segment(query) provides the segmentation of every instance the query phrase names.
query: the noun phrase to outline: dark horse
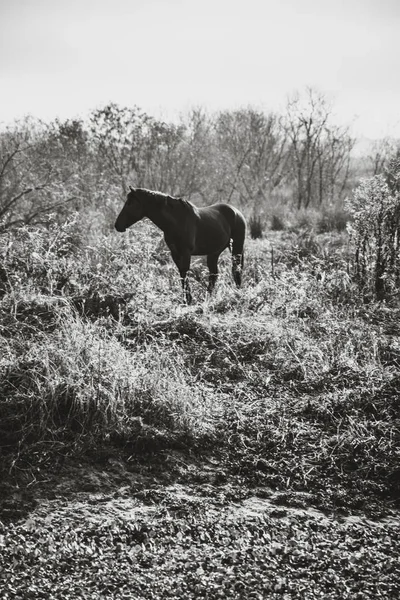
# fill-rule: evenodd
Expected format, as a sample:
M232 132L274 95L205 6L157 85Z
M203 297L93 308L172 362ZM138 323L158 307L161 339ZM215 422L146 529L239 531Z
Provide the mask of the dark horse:
M130 188L127 199L115 223L116 231L123 232L129 227L146 216L164 232L165 241L171 252L172 257L179 271L186 300L190 305L192 298L187 273L190 267L191 255L207 255L207 264L209 271L209 283L208 289L211 293L216 283L218 272L218 259L220 255L226 248L230 248L232 255L232 272L235 283L239 288L241 284L241 273L243 266L243 250L246 227L245 219L239 210L227 204L219 203L203 208L197 208L190 202L179 198L175 198L162 193L139 188Z

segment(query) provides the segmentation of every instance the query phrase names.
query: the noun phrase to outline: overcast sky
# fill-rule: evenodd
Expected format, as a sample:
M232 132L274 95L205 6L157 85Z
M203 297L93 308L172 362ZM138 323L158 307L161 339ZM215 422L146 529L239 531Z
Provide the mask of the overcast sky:
M172 118L191 107L201 105L211 110L252 105L267 110L283 110L288 94L312 86L325 93L332 102L339 122L352 125L355 135L371 137L394 135L400 137L400 0L0 0L0 122L6 123L27 114L50 120L57 116L64 118L87 115L90 110L112 101L124 106L138 105L151 115Z

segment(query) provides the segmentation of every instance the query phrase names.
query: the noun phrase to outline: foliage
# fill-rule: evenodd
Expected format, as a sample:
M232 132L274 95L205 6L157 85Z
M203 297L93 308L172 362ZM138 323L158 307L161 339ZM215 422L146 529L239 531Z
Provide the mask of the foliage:
M390 297L396 292L400 282L399 247L400 239L400 194L396 191L391 192L389 185L382 174L367 180L362 180L353 197L348 203L348 207L353 219L351 230L355 245L355 263L357 280L366 295L372 295L380 300Z
M351 140L346 129L340 129L331 123L329 108L323 96L309 91L308 103L304 108L298 98L288 103L287 115L267 113L251 108L209 114L200 108L189 111L176 124L152 117L137 107L122 107L112 103L92 111L86 119L70 119L48 123L28 119L9 125L0 132L0 227L4 229L21 224L40 224L48 214L55 211L62 221L70 213L83 208L97 209L126 194L130 185L159 190L178 197L183 196L198 203L231 202L239 206L248 214L265 212L282 200L296 209L340 203L349 179Z
M12 127L10 126L0 133L0 231L19 224L37 224L43 222L49 212L56 210L61 219L67 214L73 201L77 200L78 196L75 173L73 169L68 169L68 157L65 149L59 146L60 139L51 127L28 118ZM79 161L79 157L74 151L74 157Z
M343 208L339 206L332 206L323 208L318 216L316 227L317 232L320 233L333 232L331 231L341 232L345 231L350 217L347 211Z
M318 209L313 208L303 209L289 213L288 217L293 231L308 230L318 234L333 233L340 233L346 231L350 218L349 212L344 208L339 205L333 205L331 206L325 206Z
M383 176L362 183L349 204L354 247L343 228L349 217L337 201L347 185L349 140L347 132L331 126L327 104L312 96L312 113L299 115L284 128L282 118L247 109L210 116L201 110L192 111L177 125L161 122L138 110L111 105L93 112L89 122L20 123L0 133L0 515L0 597L127 598L271 598L294 597L355 598L398 597L400 583L396 569L398 525L388 522L334 520L308 510L311 506L338 514L357 511L374 516L388 515L399 506L399 450L400 342L399 309L395 303L398 280L399 167L395 156ZM194 259L191 273L195 304L183 306L179 278L158 229L143 221L120 237L111 229L118 199L134 177L135 183L208 203L221 200L242 203L250 219L242 290L232 288L230 255L221 256L221 278L212 297L207 294L204 260ZM300 212L288 200L293 190L301 191ZM261 214L271 215L271 230L264 238ZM73 481L62 480L72 463L79 471ZM356 282L349 266L355 248ZM31 516L14 524L28 511Z
M391 193L395 195L400 193L400 146L398 146L396 151L392 154L387 166L385 170L385 174L388 185Z
M399 142L394 139L386 136L385 138L374 141L366 158L367 166L369 172L371 176L383 174L389 166L391 161L398 151Z
M286 229L286 225L285 220L283 216L280 212L274 212L272 213L270 227L272 231L281 231Z

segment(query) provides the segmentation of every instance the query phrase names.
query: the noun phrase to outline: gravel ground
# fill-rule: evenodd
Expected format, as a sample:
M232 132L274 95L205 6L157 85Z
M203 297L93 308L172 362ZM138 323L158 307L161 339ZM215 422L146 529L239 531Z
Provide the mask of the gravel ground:
M374 522L361 516L332 517L314 509L279 506L271 498L237 497L228 486L197 485L142 485L140 491L131 483L101 492L101 480L84 491L69 490L66 481L53 488L53 493L35 500L36 506L23 519L3 521L0 527L0 599L89 599L110 598L121 599L256 598L353 599L400 598L400 522L395 515Z

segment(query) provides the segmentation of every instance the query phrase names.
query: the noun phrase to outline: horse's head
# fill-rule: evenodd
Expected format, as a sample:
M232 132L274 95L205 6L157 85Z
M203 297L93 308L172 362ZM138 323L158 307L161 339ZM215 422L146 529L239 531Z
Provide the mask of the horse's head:
M130 192L128 193L126 201L122 209L115 222L115 227L118 232L124 232L129 227L140 220L145 216L143 199L142 199L138 190L136 190L130 186Z

